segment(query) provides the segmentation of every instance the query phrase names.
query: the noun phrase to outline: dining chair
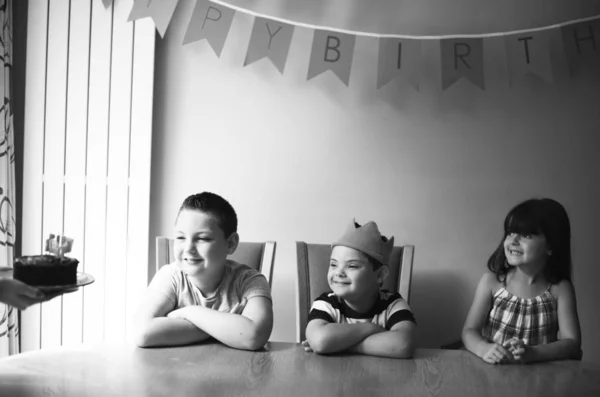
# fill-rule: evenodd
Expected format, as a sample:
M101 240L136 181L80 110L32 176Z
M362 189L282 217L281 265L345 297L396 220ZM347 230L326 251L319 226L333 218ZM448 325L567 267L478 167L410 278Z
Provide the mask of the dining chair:
M307 325L309 312L313 301L321 294L330 290L327 280L327 275L331 251L331 244L311 244L301 241L296 241L297 273L298 278L297 285L297 336L298 342L305 340L305 330ZM397 291L409 304L414 252L414 245L404 245L393 248L390 258L389 271L388 277L384 281L382 288L391 291Z
M239 242L238 246L235 252L227 258L249 266L262 273L265 277L270 286L271 285L276 248L276 241L268 241L264 242ZM162 236L156 237L156 272L164 265L174 262L174 239Z

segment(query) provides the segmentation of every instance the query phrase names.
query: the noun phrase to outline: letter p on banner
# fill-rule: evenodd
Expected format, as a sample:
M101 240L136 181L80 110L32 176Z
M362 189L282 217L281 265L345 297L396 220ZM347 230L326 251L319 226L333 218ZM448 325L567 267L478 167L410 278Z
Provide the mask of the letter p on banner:
M235 14L235 10L225 7L215 3L211 3L207 0L198 0L193 11L184 39L183 44L187 44L198 40L206 39L219 58L222 50Z

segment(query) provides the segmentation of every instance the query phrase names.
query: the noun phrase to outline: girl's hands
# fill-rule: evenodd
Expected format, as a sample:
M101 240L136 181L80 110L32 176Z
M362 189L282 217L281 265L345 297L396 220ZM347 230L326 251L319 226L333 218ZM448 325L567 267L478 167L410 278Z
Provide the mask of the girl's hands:
M497 343L490 343L488 348L482 357L484 361L490 364L502 364L514 361L513 355L508 349L501 345Z
M521 363L527 363L533 361L533 352L532 348L525 344L523 340L515 338L513 338L506 341L503 345L513 356L515 361Z

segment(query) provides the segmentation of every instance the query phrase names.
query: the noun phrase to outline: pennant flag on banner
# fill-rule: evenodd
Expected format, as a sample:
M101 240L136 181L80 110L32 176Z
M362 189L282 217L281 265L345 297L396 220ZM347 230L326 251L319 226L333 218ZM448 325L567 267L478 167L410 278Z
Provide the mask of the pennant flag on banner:
M206 0L198 0L193 11L191 19L184 38L183 44L186 44L204 39L206 39L217 56L220 57L223 47L235 14L235 10L216 4L212 4Z
M246 66L265 57L271 60L275 67L283 74L294 30L294 27L291 25L267 19L260 17L256 17L254 23L244 66Z
M308 75L307 79L309 80L319 75L330 69L348 87L356 36L350 34L340 33L323 30L315 30L309 64Z
M102 0L105 7L106 8L107 8L112 4L112 0Z
M379 45L377 88L380 88L399 76L403 77L406 80L414 87L416 91L419 91L419 63L421 56L421 41L413 39L385 38L379 38Z
M517 80L529 73L539 76L551 83L553 82L550 59L548 34L544 31L531 31L512 35L508 35L504 37L506 52L506 59L509 76L509 85L513 85Z
M440 40L441 52L441 56L442 90L445 90L461 78L464 77L483 90L485 91L483 61L483 42L482 38L454 38Z
M133 6L127 21L132 21L148 17L152 18L159 33L163 38L173 14L179 0L134 0Z
M564 50L567 57L569 68L569 72L571 77L575 76L579 71L583 64L593 59L600 59L600 19L568 25L561 27L561 32Z

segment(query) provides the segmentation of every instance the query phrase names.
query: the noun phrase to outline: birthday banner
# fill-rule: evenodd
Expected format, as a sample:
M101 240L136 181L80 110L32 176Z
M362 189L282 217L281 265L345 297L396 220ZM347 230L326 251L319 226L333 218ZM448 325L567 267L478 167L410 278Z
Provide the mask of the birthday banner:
M419 91L419 69L422 41L427 40L438 40L440 44L440 66L442 90L446 90L460 79L465 79L485 91L484 54L484 40L493 37L503 37L510 86L529 73L538 76L548 82L553 83L549 39L549 30L560 29L563 46L562 51L568 62L570 76L576 75L586 64L600 59L600 15L575 21L535 29L476 35L430 36L407 36L348 31L304 24L263 15L228 4L220 0L197 0L184 37L183 45L205 39L219 58L229 32L235 13L239 11L255 16L244 63L244 67L267 57L279 72L283 75L294 31L296 26L312 29L314 33L309 60L307 81L330 70L348 87L352 66L356 36L378 37L377 82L378 89L398 78L406 80L415 90ZM179 0L135 0L128 21L149 17L153 19L159 33L163 38ZM112 0L102 0L106 8L112 4Z

